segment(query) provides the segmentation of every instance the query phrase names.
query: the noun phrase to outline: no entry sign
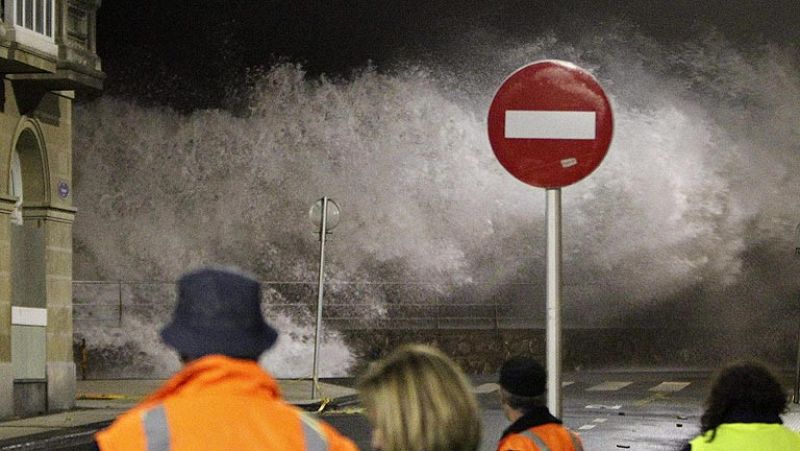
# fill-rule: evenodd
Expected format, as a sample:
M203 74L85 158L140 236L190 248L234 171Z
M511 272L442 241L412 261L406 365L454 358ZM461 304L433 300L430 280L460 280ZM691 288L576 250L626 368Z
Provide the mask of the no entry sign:
M591 74L573 64L556 60L543 60L524 66L509 76L499 88L489 109L488 132L492 148L500 163L514 176L525 183L542 188L558 188L572 184L584 178L599 166L607 152L612 138L613 122L610 104L604 91Z

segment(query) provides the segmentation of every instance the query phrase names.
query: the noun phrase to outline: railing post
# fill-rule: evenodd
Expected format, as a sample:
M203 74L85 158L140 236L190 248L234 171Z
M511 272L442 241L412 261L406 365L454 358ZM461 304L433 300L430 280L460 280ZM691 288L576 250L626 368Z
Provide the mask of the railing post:
M122 291L122 281L118 281L118 327L122 327L123 312Z

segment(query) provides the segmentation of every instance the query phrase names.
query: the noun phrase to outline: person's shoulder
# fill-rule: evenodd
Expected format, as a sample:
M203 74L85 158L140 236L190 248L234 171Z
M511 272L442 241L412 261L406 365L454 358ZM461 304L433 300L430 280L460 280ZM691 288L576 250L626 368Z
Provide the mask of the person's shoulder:
M790 433L791 437L792 435L797 442L798 443L800 443L800 431L795 430L788 427L784 425L782 425L786 431L787 430Z
M104 430L117 429L127 429L141 424L141 420L143 415L148 409L140 407L135 407L118 415L110 425Z
M129 443L136 443L140 442L144 447L144 431L142 423L142 416L146 409L136 407L121 414L107 427L99 431L95 435L95 441L100 450L107 449L120 449L119 447L121 442Z
M502 438L498 446L498 451L522 451L530 449L530 441L525 436L516 433L512 433Z
M358 451L358 447L348 438L342 434L332 426L323 420L315 418L307 413L303 412L298 414L302 416L301 420L316 430L324 436L330 451Z

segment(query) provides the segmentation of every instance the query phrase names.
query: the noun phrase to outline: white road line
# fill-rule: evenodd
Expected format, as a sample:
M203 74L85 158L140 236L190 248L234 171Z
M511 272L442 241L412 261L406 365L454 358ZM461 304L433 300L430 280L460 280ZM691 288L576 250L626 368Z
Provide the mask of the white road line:
M609 381L590 387L585 391L616 391L628 386L634 382L628 381Z
M590 404L592 405L587 405L586 404L585 409L602 409L613 410L617 410L621 409L622 405L608 405L594 404Z
M476 394L485 394L492 393L498 391L500 387L497 383L485 383L473 388L473 392Z
M485 383L480 385L472 388L475 394L485 394L494 392L498 391L500 387L497 383ZM572 385L576 382L573 381L562 381L561 385L564 387Z
M656 386L649 389L648 391L654 392L671 393L678 392L686 387L692 383L690 382L663 382Z
M587 425L583 425L578 428L580 430L588 430L592 429L597 426L594 424L585 424Z
M596 139L596 111L543 111L521 110L507 110L505 117L505 138L514 139L561 139L592 140Z
M605 418L597 418L593 420L593 423L604 423L608 420Z

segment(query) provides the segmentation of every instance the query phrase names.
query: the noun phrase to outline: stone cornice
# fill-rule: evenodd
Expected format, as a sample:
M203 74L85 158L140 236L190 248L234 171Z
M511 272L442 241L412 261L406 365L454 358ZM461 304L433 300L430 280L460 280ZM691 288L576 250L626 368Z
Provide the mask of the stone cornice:
M73 223L77 209L73 207L34 206L30 207L23 207L23 216L25 220L41 219L58 222Z
M15 208L17 198L15 197L0 194L0 214L10 214Z

